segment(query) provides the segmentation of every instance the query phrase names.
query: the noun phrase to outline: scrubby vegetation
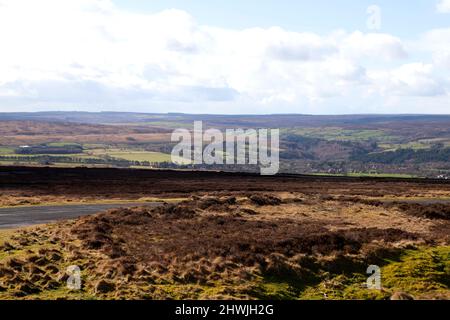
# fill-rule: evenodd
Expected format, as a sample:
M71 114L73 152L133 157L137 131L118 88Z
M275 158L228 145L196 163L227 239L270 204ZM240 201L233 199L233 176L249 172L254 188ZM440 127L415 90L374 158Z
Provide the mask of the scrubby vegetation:
M418 299L450 298L450 248L446 232L450 226L445 217L435 216L431 219L409 215L396 207L386 207L331 197L306 199L304 194L292 193L286 194L251 193L246 196L195 196L190 200L154 208L117 209L72 221L44 227L35 227L7 235L0 248L0 298L137 299L383 299L403 297ZM382 290L373 290L365 287L367 266L374 264L381 266ZM69 275L66 270L69 265L78 265L82 271L82 290L68 290L65 282Z
M430 149L423 149L415 150L410 148L404 149L400 149L393 151L373 153L369 153L355 150L350 160L357 161L387 164L403 164L407 162L421 163L438 162L447 162L450 158L450 149L439 145L435 145Z

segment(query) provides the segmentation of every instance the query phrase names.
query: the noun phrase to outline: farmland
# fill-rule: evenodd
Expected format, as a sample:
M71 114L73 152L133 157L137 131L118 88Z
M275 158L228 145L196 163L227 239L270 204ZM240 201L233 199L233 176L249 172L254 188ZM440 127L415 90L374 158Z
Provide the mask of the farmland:
M128 160L133 161L138 161L143 162L145 161L153 163L171 161L171 158L169 154L166 154L155 152L139 151L123 149L94 149L89 153L95 156L101 157L106 155L107 156L115 158Z
M280 150L281 172L292 173L374 176L425 177L449 177L450 171L447 155L450 149L450 118L446 116L309 116L296 115L284 116L222 116L177 114L63 113L0 114L0 164L69 166L108 167L145 167L178 168L169 160L174 143L170 141L171 131L176 128L192 129L193 120L204 121L204 127L224 130L228 128L280 128ZM80 153L63 155L42 153L35 155L16 153L17 148L24 145L39 148L44 145L48 148L59 148L76 144L84 150ZM178 167L182 169L201 169L239 171L251 171L256 169L248 166L230 166L199 165Z

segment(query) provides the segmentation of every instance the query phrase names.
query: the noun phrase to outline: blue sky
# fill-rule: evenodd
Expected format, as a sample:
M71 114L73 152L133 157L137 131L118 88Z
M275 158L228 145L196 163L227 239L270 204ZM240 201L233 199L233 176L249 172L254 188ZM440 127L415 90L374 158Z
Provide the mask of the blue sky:
M0 111L27 111L62 110L213 113L299 113L322 114L375 113L450 113L450 0L378 0L317 0L313 1L263 0L194 1L184 0L0 0Z

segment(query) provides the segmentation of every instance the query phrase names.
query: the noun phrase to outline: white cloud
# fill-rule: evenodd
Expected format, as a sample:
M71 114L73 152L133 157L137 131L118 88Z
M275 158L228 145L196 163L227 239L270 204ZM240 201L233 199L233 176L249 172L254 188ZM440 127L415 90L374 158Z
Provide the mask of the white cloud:
M420 50L430 52L432 55L434 64L438 67L442 68L445 70L450 70L450 28L446 29L435 29L428 32L423 35L420 41L417 46L418 46Z
M266 47L269 54L278 59L284 61L298 61L321 60L328 56L332 55L338 51L336 45L329 40L312 33L302 33L288 32L280 28L272 28L268 30L262 30L262 36L265 40L264 46Z
M424 36L421 42L430 44L434 60L413 64L407 61L410 55L402 40L390 34L336 31L326 35L309 32L292 32L279 27L236 30L201 25L189 13L173 9L151 14L142 14L123 11L107 0L0 0L0 111L10 111L12 107L33 110L38 106L42 108L113 109L148 111L231 112L313 112L330 103L330 110L336 106L367 106L369 99L387 99L393 96L421 96L428 97L448 94L433 64L446 63L450 41L441 39L448 36L445 30L436 30ZM365 108L352 111L366 112Z
M375 72L370 75L375 82L378 82L378 86L384 95L395 96L440 96L446 94L446 87L444 81L434 76L432 64L417 63L408 63L389 71Z
M363 34L362 32L358 31L349 35L345 35L342 41L342 50L344 55L356 58L360 58L362 57L374 59L374 58L386 60L394 60L403 59L407 57L406 51L400 39L388 34L376 33Z
M438 4L437 2L437 7L436 7L438 12L443 13L450 13L450 0L439 0Z

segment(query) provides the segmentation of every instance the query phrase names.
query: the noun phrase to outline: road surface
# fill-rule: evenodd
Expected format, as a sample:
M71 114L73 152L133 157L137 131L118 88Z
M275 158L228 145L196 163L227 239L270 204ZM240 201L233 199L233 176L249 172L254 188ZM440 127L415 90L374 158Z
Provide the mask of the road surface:
M74 219L83 216L114 208L141 206L157 206L163 204L160 202L150 202L144 203L128 203L106 204L94 204L72 205L44 206L16 207L4 208L0 208L0 229L8 229L52 222L60 220Z

